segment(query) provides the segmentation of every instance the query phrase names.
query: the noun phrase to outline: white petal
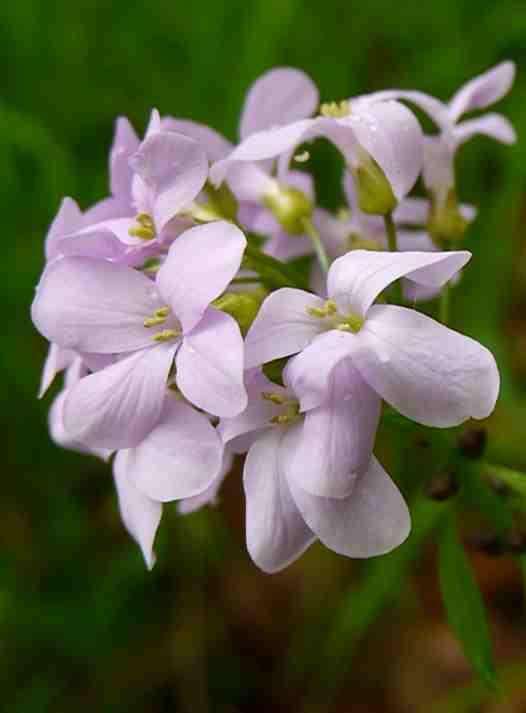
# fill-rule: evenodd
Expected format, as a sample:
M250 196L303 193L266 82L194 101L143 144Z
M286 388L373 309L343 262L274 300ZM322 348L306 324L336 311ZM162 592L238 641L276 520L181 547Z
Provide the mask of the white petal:
M195 140L206 153L209 162L214 162L223 158L231 151L233 147L231 143L218 132L204 124L189 120L169 117L165 117L162 121L162 126L164 130L173 131L191 138Z
M70 389L64 407L64 424L71 437L93 447L117 449L134 447L144 439L157 423L162 410L166 381L172 363L176 345L162 345L135 353L104 369L81 379L78 384Z
M137 542L143 554L148 569L152 569L155 562L155 555L153 551L153 545L155 537L162 515L162 504L147 497L132 484L128 477L130 451L125 450L117 453L113 467L114 478L117 491L121 517L126 528L130 534Z
M447 328L432 319L413 310L395 306L375 305L370 311L365 325L357 336L365 349L353 354L353 361L366 381L389 403L405 416L428 426L447 427L456 426L471 417L479 419L489 416L495 405L499 389L499 374L493 355L476 341Z
M517 138L516 132L509 120L505 117L496 113L491 113L475 119L464 121L457 125L453 131L453 138L457 145L464 143L475 135L485 135L498 141L505 144L512 144L516 142Z
M219 473L206 490L199 494L191 497L180 500L178 504L178 512L183 515L189 514L198 510L207 505L215 506L219 503L218 492L225 478L229 473L233 465L233 456L226 448L223 453L223 459L221 468Z
M245 345L245 368L250 368L300 351L318 334L323 330L322 320L307 314L307 308L322 308L323 300L315 295L302 290L291 288L282 288L270 294L265 300L247 334Z
M280 446L282 431L276 427L265 432L249 450L245 463L243 480L246 500L246 528L247 546L250 556L258 567L266 572L272 573L283 569L295 560L305 551L315 538L305 523L291 496L289 487L280 467Z
M76 357L76 353L71 350L63 349L56 344L51 343L43 369L39 391L38 398L43 397L53 381L56 375L70 365Z
M206 416L185 403L179 402L173 397L167 396L160 420L144 441L135 448L128 451L128 476L132 483L143 493L154 500L165 502L198 495L207 489L217 477L221 470L223 450L223 446L218 435Z
M461 115L467 112L485 108L501 99L511 89L515 76L515 64L510 61L505 61L466 83L453 97L449 104L449 114L451 121L456 122Z
M440 287L453 277L470 259L471 255L468 251L444 252L400 252L395 253L361 250L354 250L334 261L329 271L328 280L328 295L337 302L340 309L345 313L349 311L365 317L369 308L378 295L393 282L400 277L405 277L421 285L433 287Z
M62 201L58 211L48 230L45 242L45 254L48 261L53 259L59 255L58 243L62 237L77 230L81 227L83 219L82 213L74 200L66 196Z

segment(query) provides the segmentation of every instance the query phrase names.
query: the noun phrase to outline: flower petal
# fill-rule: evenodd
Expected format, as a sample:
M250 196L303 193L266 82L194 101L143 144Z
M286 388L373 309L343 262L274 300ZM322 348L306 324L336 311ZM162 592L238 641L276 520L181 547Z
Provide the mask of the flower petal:
M199 324L190 332L184 336L182 345L177 355L176 362L177 372L176 379L178 387L187 399L199 408L221 417L233 417L245 410L247 403L247 395L243 381L243 342L238 325L230 315L210 308L206 312Z
M64 406L64 424L69 436L90 446L114 449L131 448L138 445L155 426L161 414L167 377L172 363L176 345L165 344L135 353L97 372L83 378L69 390Z
M153 215L158 231L162 230L167 223L181 210L194 200L201 190L207 178L208 172L208 162L205 152L196 141L180 134L169 131L161 131L144 140L130 161L132 167L154 194Z
M139 491L131 482L128 476L129 472L130 451L124 450L117 453L113 466L113 473L118 496L120 514L123 522L130 535L135 539L143 554L147 567L151 570L155 563L155 555L153 551L153 545L155 537L162 515L162 504L152 500Z
M85 352L104 353L117 353L152 345L152 332L142 326L145 318L151 317L154 310L162 306L153 284L146 276L133 269L101 260L84 257L67 257L49 264L39 284L32 308L32 319L38 330L49 340L67 348Z
M145 495L154 500L165 502L198 495L207 489L213 482L221 471L223 448L220 438L206 416L187 404L177 401L173 396L167 396L160 420L142 443L129 451L128 468L128 476L133 484Z
M233 145L224 137L218 132L206 125L190 120L167 117L163 119L162 124L164 130L173 131L188 137L196 141L206 153L209 162L215 162L227 156L233 150Z
M447 328L432 319L413 310L395 306L377 305L371 308L365 325L357 336L365 349L357 351L353 356L353 361L365 380L389 403L406 417L428 426L449 427L458 425L470 417L480 419L489 416L495 405L499 389L499 374L493 355L476 341Z
M258 567L268 573L276 572L286 567L300 556L316 538L306 525L290 493L289 487L280 467L280 448L282 432L279 428L267 430L250 448L245 462L243 479L246 501L246 528L247 546L250 556Z
M272 128L278 125L289 124L298 120L307 118L313 114L317 107L319 99L318 90L310 78L303 72L295 68L279 67L265 73L254 82L247 94L240 122L240 138L244 139L251 134Z
M410 514L401 494L377 460L373 456L368 470L358 477L351 493L345 498L322 498L310 494L291 481L290 486L293 497L303 517L311 529L325 546L342 555L357 558L365 558L385 554L400 545L410 533ZM287 444L291 450L292 444Z
M171 307L181 323L185 333L193 329L202 317L209 304L224 291L239 269L246 244L245 236L237 227L227 221L214 221L188 230L178 237L171 247L167 257L157 275L157 284L163 297Z
M381 168L390 184L395 195L399 199L403 198L413 187L421 171L423 159L423 135L419 124L412 112L401 103L393 101L367 103L341 120L341 124L349 126L360 144L373 158Z
M306 309L313 308L322 308L323 300L315 295L302 290L291 288L282 288L270 294L265 300L247 334L245 344L245 368L250 368L300 351L318 334L323 330L323 325L321 320L308 314Z
M178 513L184 515L194 512L206 505L216 506L218 503L218 492L225 478L229 473L233 465L233 456L226 448L223 452L223 459L220 471L207 489L200 494L180 500L178 504Z
M60 253L64 256L72 256L93 257L99 259L104 259L113 261L123 259L128 249L126 245L113 233L109 230L93 230L93 233L88 230L67 236L59 241L58 246Z
M421 285L433 287L440 287L453 277L470 259L471 255L468 251L435 252L399 252L393 253L377 251L354 250L334 261L329 271L327 284L329 296L337 302L339 307L344 313L351 311L364 317L373 302L382 291L398 278L405 277Z
M49 348L47 357L43 369L40 386L38 394L38 398L42 398L45 394L52 383L56 375L70 365L74 360L76 356L75 352L67 349L63 349L56 344L52 343Z
M501 114L495 113L489 113L479 118L463 121L454 128L453 133L453 138L457 145L462 144L474 136L479 134L488 136L504 144L512 144L516 142L517 138L516 132L509 120Z
M318 336L294 358L290 360L284 370L283 376L286 383L299 399L301 410L306 411L319 407L327 400L329 392L331 375L334 368L344 359L352 354L360 345L355 335L339 330L330 330Z
M346 359L337 364L331 373L326 401L319 407L306 412L302 435L292 456L287 474L297 485L311 494L324 497L342 498L348 495L354 487L357 475L367 470L371 457L380 415L381 400L376 393L363 379L350 360Z
M250 135L236 147L228 157L215 163L210 170L210 179L217 187L225 179L231 167L238 161L259 161L275 157L291 149L303 141L307 140L311 134L310 130L314 130L319 121L311 119L304 119L285 126L258 132Z
M357 101L369 103L373 101L400 100L406 101L416 106L427 114L436 124L440 128L445 128L449 127L450 123L448 116L448 106L436 98L420 91L395 89L391 90L384 90L365 95L357 99L351 100L351 112Z
M113 144L110 153L110 186L113 196L123 198L129 202L131 198L131 187L133 171L129 164L130 157L137 151L140 142L132 125L126 117L118 117L115 124L115 130Z
M469 81L454 95L449 104L449 114L451 121L456 122L462 114L478 109L483 109L496 102L509 92L514 80L516 70L514 62L504 61L482 74Z
M68 234L77 230L82 226L83 216L76 202L72 198L64 197L58 211L48 230L45 242L45 254L48 261L52 260L60 254L58 244L61 238Z

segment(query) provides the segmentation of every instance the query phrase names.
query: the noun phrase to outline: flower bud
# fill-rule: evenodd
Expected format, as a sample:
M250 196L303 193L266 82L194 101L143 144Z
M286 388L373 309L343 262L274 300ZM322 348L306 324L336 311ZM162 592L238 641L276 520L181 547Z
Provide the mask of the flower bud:
M260 307L268 292L261 288L259 288L251 291L241 292L227 292L212 303L212 306L232 316L238 324L243 335L247 333L258 312Z
M294 235L300 235L305 232L304 221L312 216L313 208L311 201L303 192L296 188L282 185L276 182L270 192L266 193L263 199L263 203L273 214L277 220L287 233Z
M434 242L440 247L443 242L462 240L469 222L461 214L458 203L455 189L451 188L448 192L445 201L439 201L433 196L431 197L428 224L428 230Z
M393 211L397 204L397 201L390 184L381 168L372 157L363 151L357 164L351 166L351 170L353 175L357 192L359 206L363 213L385 215Z

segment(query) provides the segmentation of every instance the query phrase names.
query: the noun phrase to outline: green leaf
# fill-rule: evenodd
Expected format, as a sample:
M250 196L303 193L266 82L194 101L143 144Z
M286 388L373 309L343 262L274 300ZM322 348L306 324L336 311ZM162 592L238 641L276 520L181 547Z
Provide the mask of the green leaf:
M511 529L513 525L513 519L512 514L505 500L496 493L480 476L480 468L470 467L466 464L462 471L462 488L461 495L465 505L469 508L473 508L482 514L495 529L498 535L502 535Z
M499 689L492 654L492 649L483 601L464 550L458 538L454 517L451 516L442 532L439 550L439 575L441 591L447 614L449 624L462 645L466 657L483 681L493 690Z

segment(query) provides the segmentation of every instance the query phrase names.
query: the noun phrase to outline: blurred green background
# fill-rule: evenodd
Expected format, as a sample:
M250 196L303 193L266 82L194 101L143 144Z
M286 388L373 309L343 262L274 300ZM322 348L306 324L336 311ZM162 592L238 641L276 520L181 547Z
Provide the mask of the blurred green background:
M30 324L29 306L43 263L43 237L63 195L72 195L84 208L107 192L107 157L115 116L125 114L141 132L151 109L208 123L234 140L244 91L265 70L276 65L295 65L313 76L325 101L391 86L418 88L446 99L466 80L505 58L515 59L519 72L512 94L499 107L516 125L520 144L509 149L480 137L461 150L459 196L479 206L479 217L468 236L474 260L454 298L453 325L495 350L503 375L502 399L489 425L491 457L511 466L526 467L526 244L524 240L526 173L526 14L525 0L452 0L394 3L388 0L306 2L283 0L172 3L16 0L0 7L0 65L4 67L0 103L0 186L5 254L0 262L4 329L2 346L4 462L0 506L0 707L10 713L78 712L123 713L274 711L525 711L526 626L519 566L510 556L494 559L475 553L472 559L487 602L497 661L511 695L506 700L486 700L446 627L437 589L432 545L410 579L402 578L401 558L390 559L379 585L370 570L316 546L284 573L270 577L256 571L244 549L239 474L230 477L219 509L182 518L167 507L157 548L159 559L154 571L147 574L137 549L120 524L109 468L90 458L59 450L48 439L46 421L51 396L37 402L36 396L46 345ZM332 704L311 684L328 618L350 590L347 628L338 635L340 678ZM339 184L335 177L320 182L321 201L334 208ZM360 589L360 570L373 576L372 589ZM379 607L368 606L381 587L386 590Z

